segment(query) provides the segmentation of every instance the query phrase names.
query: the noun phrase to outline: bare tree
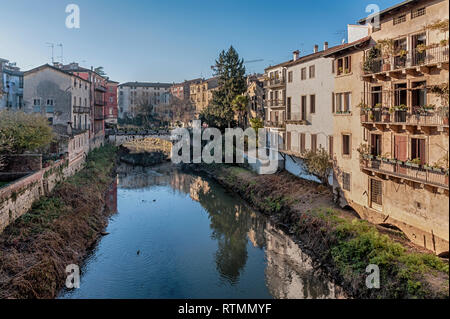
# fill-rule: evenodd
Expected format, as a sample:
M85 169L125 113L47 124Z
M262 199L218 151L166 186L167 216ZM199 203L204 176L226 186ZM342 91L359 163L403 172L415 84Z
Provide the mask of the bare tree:
M142 120L142 125L145 127L150 127L152 123L154 123L155 120L153 116L154 106L150 99L150 96L142 95L141 95L136 98L133 109L134 117L140 117Z

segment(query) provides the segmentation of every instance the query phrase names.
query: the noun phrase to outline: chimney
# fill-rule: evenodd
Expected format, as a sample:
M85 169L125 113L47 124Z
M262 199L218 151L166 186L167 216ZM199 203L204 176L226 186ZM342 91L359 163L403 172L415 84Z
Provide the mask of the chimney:
M298 59L300 55L300 51L298 50L297 50L293 52L293 61L299 60Z
M327 50L328 48L328 42L324 42L324 50Z
M318 45L314 45L314 53L317 53L318 51Z

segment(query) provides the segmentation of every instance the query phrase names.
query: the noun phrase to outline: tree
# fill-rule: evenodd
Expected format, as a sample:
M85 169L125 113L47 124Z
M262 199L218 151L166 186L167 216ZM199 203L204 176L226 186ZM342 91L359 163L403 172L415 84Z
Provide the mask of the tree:
M151 127L151 124L155 122L154 116L153 115L154 107L150 100L150 98L146 96L142 95L135 100L134 117L140 118L142 126L147 127Z
M219 88L213 92L213 98L210 107L205 108L202 112L201 118L205 119L206 121L211 120L214 122L206 122L211 126L216 126L219 124L218 128L224 129L226 126L231 127L234 118L233 101L237 95L241 95L245 93L247 88L246 83L244 61L239 56L235 49L231 46L227 52L223 50L220 54L213 69L215 74L218 78L218 82Z
M244 95L238 95L233 99L232 104L233 110L236 114L237 112L238 122L238 126L244 128L245 124L244 121L249 101L248 97Z
M310 150L305 151L302 155L303 161L304 159L305 166L308 172L313 175L320 179L323 184L328 184L328 177L330 173L332 168L332 164L330 160L330 156L326 150L321 147L318 151Z
M96 68L95 67L94 71L101 76L106 76L106 72L105 74L104 69L102 66L100 66Z
M5 153L21 154L28 151L36 151L41 150L50 145L54 137L52 130L47 119L39 114L29 114L19 111L15 112L9 110L0 111L0 152Z

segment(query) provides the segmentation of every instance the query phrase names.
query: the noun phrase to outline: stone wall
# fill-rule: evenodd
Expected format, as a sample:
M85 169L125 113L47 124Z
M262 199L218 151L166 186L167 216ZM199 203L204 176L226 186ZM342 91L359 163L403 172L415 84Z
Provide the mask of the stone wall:
M57 183L74 174L83 168L85 161L85 156L83 152L78 157L71 159L62 159L52 165L25 176L11 184L4 187L0 188L0 232L2 232L10 223L30 210L34 202L42 196L47 195L53 190Z

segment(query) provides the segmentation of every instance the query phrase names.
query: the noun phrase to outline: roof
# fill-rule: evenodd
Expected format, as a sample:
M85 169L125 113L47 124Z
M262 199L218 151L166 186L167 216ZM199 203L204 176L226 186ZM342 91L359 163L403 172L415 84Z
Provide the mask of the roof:
M173 85L169 83L162 83L140 82L127 82L119 85L121 87L127 86L132 87L146 87L165 88L169 88Z
M372 39L371 36L367 36L365 37L350 43L340 45L330 49L322 56L327 57L342 51L353 48L358 45L360 45L364 44Z
M42 70L46 68L50 68L51 69L59 72L64 74L68 76L73 76L77 78L86 82L91 82L78 76L69 72L58 68L50 65L49 64L45 64L30 70L24 72L24 76L26 76L32 73L34 73Z
M380 19L387 15L387 14L394 13L392 12L403 8L417 3L422 1L424 0L407 0L393 6L379 12ZM367 20L367 17L361 19L357 22L360 24L365 24Z

